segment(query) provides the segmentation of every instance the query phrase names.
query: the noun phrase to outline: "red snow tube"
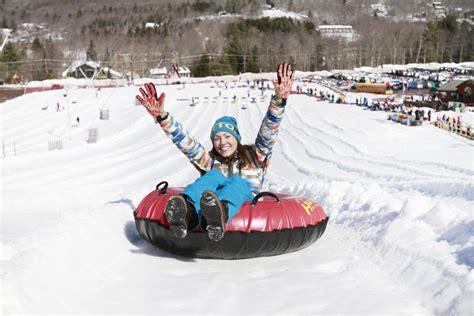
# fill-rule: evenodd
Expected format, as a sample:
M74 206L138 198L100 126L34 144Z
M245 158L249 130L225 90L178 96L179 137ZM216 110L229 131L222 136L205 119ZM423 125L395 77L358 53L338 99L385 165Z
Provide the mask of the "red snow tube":
M265 192L260 193L251 201L245 202L238 212L226 225L224 238L219 243L209 239L206 232L200 228L189 232L185 239L180 239L173 237L169 230L169 224L164 214L164 209L169 198L182 192L184 188L168 188L167 182L162 182L156 186L156 190L150 193L143 199L134 213L136 226L139 233L146 241L152 244L172 253L190 257L226 259L238 259L277 255L298 250L307 247L321 237L326 228L328 217L320 206L315 202L309 199Z

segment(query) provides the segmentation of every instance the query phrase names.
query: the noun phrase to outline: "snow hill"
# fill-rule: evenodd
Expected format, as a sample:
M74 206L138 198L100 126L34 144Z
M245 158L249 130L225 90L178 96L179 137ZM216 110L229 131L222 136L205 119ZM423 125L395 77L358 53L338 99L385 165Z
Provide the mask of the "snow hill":
M134 224L133 211L158 182L166 179L173 186L184 186L198 176L197 172L134 99L139 87L84 89L71 88L25 95L0 104L0 129L6 157L1 156L1 257L1 314L35 313L208 314L350 314L465 315L473 313L473 174L473 143L432 126L409 127L388 121L386 113L367 111L353 105L325 103L304 95L291 95L266 180L267 190L312 198L321 204L330 217L327 230L320 240L304 250L280 256L230 261L194 259L175 256L149 245L140 238ZM166 93L166 107L206 148L210 148L210 126L220 115L236 116L245 143L253 142L269 101L271 91L261 92L247 87L245 82L234 82L226 89L213 83L158 86L158 90ZM98 142L87 143L91 128L98 128ZM48 151L48 142L62 141L64 149ZM100 110L109 110L110 120L99 120ZM197 106L189 107L193 96Z
M278 9L274 8L275 9L266 9L262 10L262 14L261 17L278 18L289 18L297 20L307 19L309 17L308 16L301 14L289 11L286 11L282 9Z

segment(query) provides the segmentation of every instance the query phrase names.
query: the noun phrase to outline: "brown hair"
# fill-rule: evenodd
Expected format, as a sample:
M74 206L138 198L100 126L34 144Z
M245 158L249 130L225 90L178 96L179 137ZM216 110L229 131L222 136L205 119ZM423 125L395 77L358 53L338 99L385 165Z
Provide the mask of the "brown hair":
M251 153L255 150L255 146L249 145L243 145L238 141L236 150L232 156L226 158L221 156L214 147L210 152L211 157L218 160L222 163L226 164L230 167L234 161L238 160L238 166L239 170L252 165L253 163Z

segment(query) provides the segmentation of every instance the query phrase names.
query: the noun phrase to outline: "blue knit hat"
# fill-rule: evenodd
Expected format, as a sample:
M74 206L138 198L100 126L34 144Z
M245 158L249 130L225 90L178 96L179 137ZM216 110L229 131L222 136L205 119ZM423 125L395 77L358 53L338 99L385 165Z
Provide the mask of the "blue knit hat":
M238 128L236 119L233 117L229 116L225 116L216 120L213 127L211 131L211 136L210 134L211 141L213 141L216 134L223 131L228 133L232 135L240 142L241 138Z

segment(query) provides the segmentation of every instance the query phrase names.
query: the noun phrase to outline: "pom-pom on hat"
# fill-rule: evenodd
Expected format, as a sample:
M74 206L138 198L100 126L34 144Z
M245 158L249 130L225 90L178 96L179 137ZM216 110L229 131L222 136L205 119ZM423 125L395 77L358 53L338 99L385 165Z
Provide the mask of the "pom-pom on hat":
M240 142L241 138L238 128L236 119L233 117L229 116L225 116L216 120L211 131L211 136L210 134L211 141L213 141L215 136L218 132L226 132L232 135Z

